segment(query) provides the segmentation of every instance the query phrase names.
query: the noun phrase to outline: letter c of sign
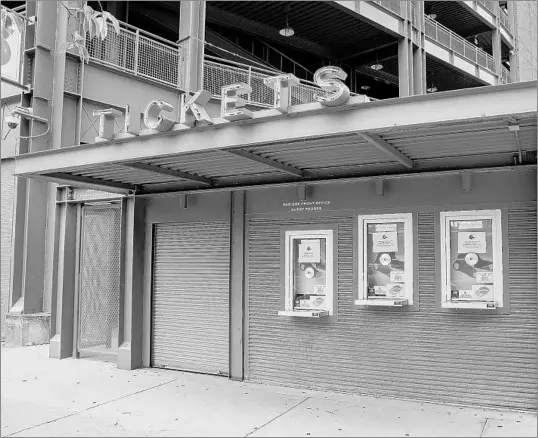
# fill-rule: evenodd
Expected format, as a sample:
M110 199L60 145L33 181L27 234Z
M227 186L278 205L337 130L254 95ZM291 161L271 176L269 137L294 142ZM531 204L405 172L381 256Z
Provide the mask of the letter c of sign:
M346 79L347 75L341 68L333 66L327 66L317 70L314 75L314 82L327 92L325 93L315 95L315 100L326 106L336 106L344 104L350 98L350 89L341 81Z
M164 101L152 100L146 107L144 111L144 123L149 129L153 129L161 132L165 132L170 130L177 121L161 116L161 111L174 112L174 107L170 104Z

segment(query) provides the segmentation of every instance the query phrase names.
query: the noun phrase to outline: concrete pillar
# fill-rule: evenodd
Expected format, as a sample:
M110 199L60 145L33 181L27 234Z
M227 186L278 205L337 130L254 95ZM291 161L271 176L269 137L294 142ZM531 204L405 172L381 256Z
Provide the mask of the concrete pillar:
M243 380L243 362L244 358L243 327L244 278L244 250L245 228L245 192L241 190L232 192L231 207L231 247L230 282L230 366L229 375L232 380Z
M179 71L181 76L179 79L181 87L188 93L192 93L202 89L203 79L203 65L204 49L205 31L206 1L195 2L191 1L180 1L179 41L183 49L183 61L180 61Z
M425 52L421 47L413 49L413 93L414 95L426 93L426 70L425 66L426 62L426 57Z
M502 65L501 52L501 42L500 21L497 15L496 20L496 28L492 32L492 47L494 62L494 68L496 75L495 84L499 84L501 79L501 69Z
M56 238L54 256L55 264L53 285L54 291L52 299L53 313L51 328L51 335L49 357L60 359L73 356L75 350L74 340L75 326L74 322L75 316L75 299L78 257L77 238L79 231L80 205L64 203L58 205L56 211Z
M408 38L403 38L398 43L398 67L399 89L399 97L405 97L413 94L413 71L412 48L412 44Z
M145 199L131 197L122 199L122 234L120 276L121 274L119 317L119 344L117 360L117 366L121 369L132 370L142 366L143 320L144 296L144 274L145 224Z

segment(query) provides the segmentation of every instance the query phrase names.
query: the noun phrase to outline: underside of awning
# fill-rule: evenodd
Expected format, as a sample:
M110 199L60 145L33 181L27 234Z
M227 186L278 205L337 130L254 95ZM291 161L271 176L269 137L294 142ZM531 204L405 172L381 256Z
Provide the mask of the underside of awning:
M495 168L518 165L535 165L537 145L536 86L534 81L525 87L520 84L490 88L489 92L468 90L438 94L443 96L417 96L391 103L386 101L365 103L335 110L312 110L245 123L234 122L217 127L198 128L101 144L79 146L17 157L16 174L77 186L83 186L118 192L132 191L141 194L251 186L280 183L327 180L356 177L408 174L452 170ZM522 91L532 94L526 98Z

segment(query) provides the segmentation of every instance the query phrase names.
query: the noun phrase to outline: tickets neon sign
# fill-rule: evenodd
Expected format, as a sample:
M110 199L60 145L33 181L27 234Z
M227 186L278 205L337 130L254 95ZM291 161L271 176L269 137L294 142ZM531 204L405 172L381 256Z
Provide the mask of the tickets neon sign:
M212 96L210 92L205 90L199 90L187 100L185 94L181 95L179 115L179 120L167 117L164 113L172 113L175 109L173 105L161 100L154 100L148 103L143 112L128 104L125 113L114 109L109 109L94 111L94 116L100 116L99 135L95 141L108 141L113 139L140 135L140 125L138 121L143 116L144 125L152 132L164 132L172 130L190 129L187 123L187 114L192 114L197 123L209 125L213 124L217 121L209 115L206 106ZM348 76L340 67L328 66L317 70L314 75L314 81L324 92L315 95L313 99L325 106L338 106L346 103L350 96L350 89L342 82ZM247 102L241 97L252 92L251 87L244 83L237 83L221 87L221 118L230 121L252 119L254 112L245 107ZM264 84L274 90L274 97L273 108L280 113L287 113L290 107L292 87L299 85L299 79L292 74L282 74L275 76L264 78ZM114 118L125 117L123 134L114 135Z

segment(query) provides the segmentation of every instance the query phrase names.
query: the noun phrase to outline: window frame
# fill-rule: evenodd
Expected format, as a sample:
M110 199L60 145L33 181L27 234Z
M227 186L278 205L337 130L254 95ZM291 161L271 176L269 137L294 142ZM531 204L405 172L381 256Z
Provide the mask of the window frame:
M331 317L335 316L335 292L334 282L335 278L334 265L335 260L334 255L334 236L335 230L326 228L318 229L309 228L307 229L297 229L285 230L284 235L284 303L284 309L277 312L281 316L291 316L316 318L325 317ZM293 241L299 239L326 239L326 292L325 294L327 306L326 310L313 309L312 311L294 309L293 280L294 282L293 267Z
M492 310L504 307L504 279L502 217L502 213L501 209L487 209L483 210L466 210L440 211L440 249L441 255L440 259L441 265L441 308L446 309L488 309ZM500 267L493 270L493 301L480 300L464 301L466 300L454 301L451 298L450 255L451 246L450 237L450 221L459 221L492 220L492 263L494 267Z
M357 274L357 300L355 300L355 305L362 306L405 307L410 307L414 305L414 280L415 282L414 273L415 268L414 257L414 232L413 213L380 213L374 214L358 215L358 219ZM367 265L368 261L367 232L368 234L367 226L370 224L381 224L384 223L404 223L404 232L405 294L403 298L388 299L386 298L368 298L368 288Z

